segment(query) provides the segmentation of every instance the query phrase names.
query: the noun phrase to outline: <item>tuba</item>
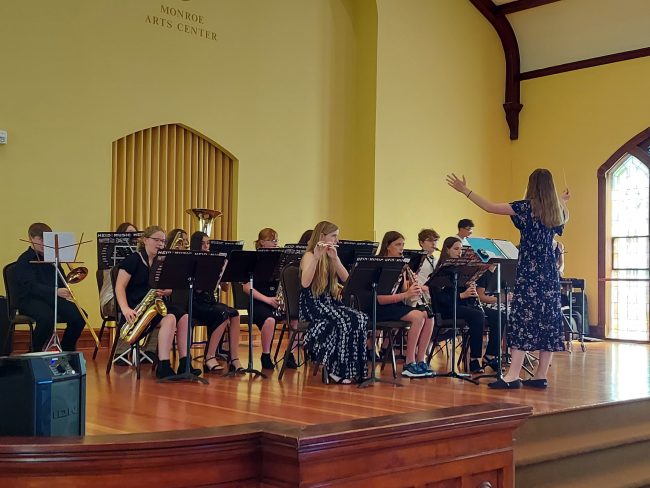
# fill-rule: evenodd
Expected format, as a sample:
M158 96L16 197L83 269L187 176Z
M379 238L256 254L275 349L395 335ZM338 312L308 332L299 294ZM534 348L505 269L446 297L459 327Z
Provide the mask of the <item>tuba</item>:
M220 211L208 209L192 208L194 209L187 209L185 212L193 216L198 220L198 224L199 230L203 232L209 236L211 236L212 228L215 219L221 216L222 214Z
M120 332L120 338L130 345L134 344L146 330L149 324L154 317L159 313L163 317L167 315L167 309L164 302L156 293L156 289L150 289L140 303L136 306L135 310L136 316L132 322L126 322Z

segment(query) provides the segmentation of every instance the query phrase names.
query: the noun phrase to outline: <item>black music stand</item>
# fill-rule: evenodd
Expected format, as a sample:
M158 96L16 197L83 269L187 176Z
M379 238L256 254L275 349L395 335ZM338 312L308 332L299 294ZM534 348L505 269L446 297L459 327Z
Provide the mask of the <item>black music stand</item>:
M370 310L362 310L370 316L372 326L371 331L372 349L371 372L369 377L358 385L359 388L364 388L379 382L403 386L397 381L381 379L376 376L376 329L377 323L376 316L378 295L391 295L407 261L403 258L379 257L359 257L351 271L345 285L343 296L355 297L360 307L367 306L368 298L371 298Z
M202 290L207 290L216 288L225 266L227 260L223 255L206 252L175 250L160 250L157 255L152 268L152 288L159 289L189 289L188 302L187 351L185 371L166 378L160 379L159 382L186 380L193 382L209 383L206 379L196 376L190 372L190 368L193 309L193 295L195 286Z
M210 252L217 253L225 253L228 257L232 251L237 250L242 250L244 245L244 241L220 240L212 239L209 241L210 247Z
M456 372L456 365L457 312L458 292L459 286L463 286L468 282L476 281L489 265L483 265L472 257L463 256L459 258L449 258L433 272L427 283L430 288L443 288L450 285L453 286L453 294L454 298L453 303L452 321L453 325L451 369L448 373L434 373L432 377L442 377L457 378L478 385L478 381L473 380L470 374Z
M368 241L339 240L338 245L337 254L342 264L348 271L352 268L357 258L365 256L371 256L375 254L378 246L378 242Z
M254 377L260 376L267 379L267 375L253 367L252 327L253 320L254 302L253 292L255 280L262 281L271 281L282 254L282 249L278 248L272 249L261 249L254 251L233 250L230 255L228 261L228 265L222 277L223 282L243 283L248 282L251 290L249 294L248 347L248 363L247 368L242 372L254 374Z
M516 279L518 260L505 258L490 258L488 262L496 265L496 270L490 279L486 289L486 293L496 294L497 298L498 326L497 335L499 350L497 357L497 369L495 374L485 374L474 378L478 380L485 378L489 378L502 379L502 374L503 354L502 348L503 336L501 304L501 290L504 290L506 314L508 310L508 298L509 288L514 286ZM526 369L527 372L532 375L530 371Z

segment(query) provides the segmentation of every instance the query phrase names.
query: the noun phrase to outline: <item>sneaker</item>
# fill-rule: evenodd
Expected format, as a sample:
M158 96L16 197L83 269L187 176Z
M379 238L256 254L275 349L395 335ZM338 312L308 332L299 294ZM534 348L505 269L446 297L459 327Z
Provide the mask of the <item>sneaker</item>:
M270 355L270 353L262 353L261 357L261 361L262 369L275 369L275 367Z
M287 356L286 363L286 368L289 369L297 369L298 365L295 358L293 353L291 353Z
M401 375L405 377L416 378L426 377L426 373L420 369L417 363L413 362L405 366L401 374Z
M433 371L427 363L423 361L417 363L417 365L421 371L426 374L424 375L427 377L431 377L434 375Z

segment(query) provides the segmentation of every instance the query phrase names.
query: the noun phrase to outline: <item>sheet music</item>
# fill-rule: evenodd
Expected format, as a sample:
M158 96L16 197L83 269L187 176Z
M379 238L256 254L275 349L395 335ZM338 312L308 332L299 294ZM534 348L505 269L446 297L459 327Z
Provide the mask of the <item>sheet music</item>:
M519 254L519 250L515 245L508 241L504 240L496 240L495 238L494 242L496 246L500 249L504 256L509 259L518 259Z
M109 269L117 265L132 253L136 251L138 240L143 236L143 232L126 232L122 233L112 232L97 232L97 260L99 269Z
M68 232L43 232L44 262L54 262L56 251L54 247L55 245L55 236L58 236L58 260L62 263L70 263L75 262L77 251L79 245L75 240L74 233Z

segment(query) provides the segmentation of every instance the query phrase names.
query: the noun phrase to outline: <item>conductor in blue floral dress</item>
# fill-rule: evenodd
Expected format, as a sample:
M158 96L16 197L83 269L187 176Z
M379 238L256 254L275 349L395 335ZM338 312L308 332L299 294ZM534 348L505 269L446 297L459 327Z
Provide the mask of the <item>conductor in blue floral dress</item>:
M487 386L498 389L515 389L524 386L543 389L548 386L547 374L553 351L564 351L559 277L553 245L553 239L556 234L561 235L568 216L566 204L570 198L568 188L558 197L551 173L545 169L536 169L529 177L525 199L509 203L492 203L468 188L464 176L461 180L454 174L446 176L448 184L461 193L482 209L492 214L509 215L521 234L517 275L509 323L508 340L511 350L512 362L507 374ZM540 351L539 362L533 379L521 381L519 375L527 351Z

